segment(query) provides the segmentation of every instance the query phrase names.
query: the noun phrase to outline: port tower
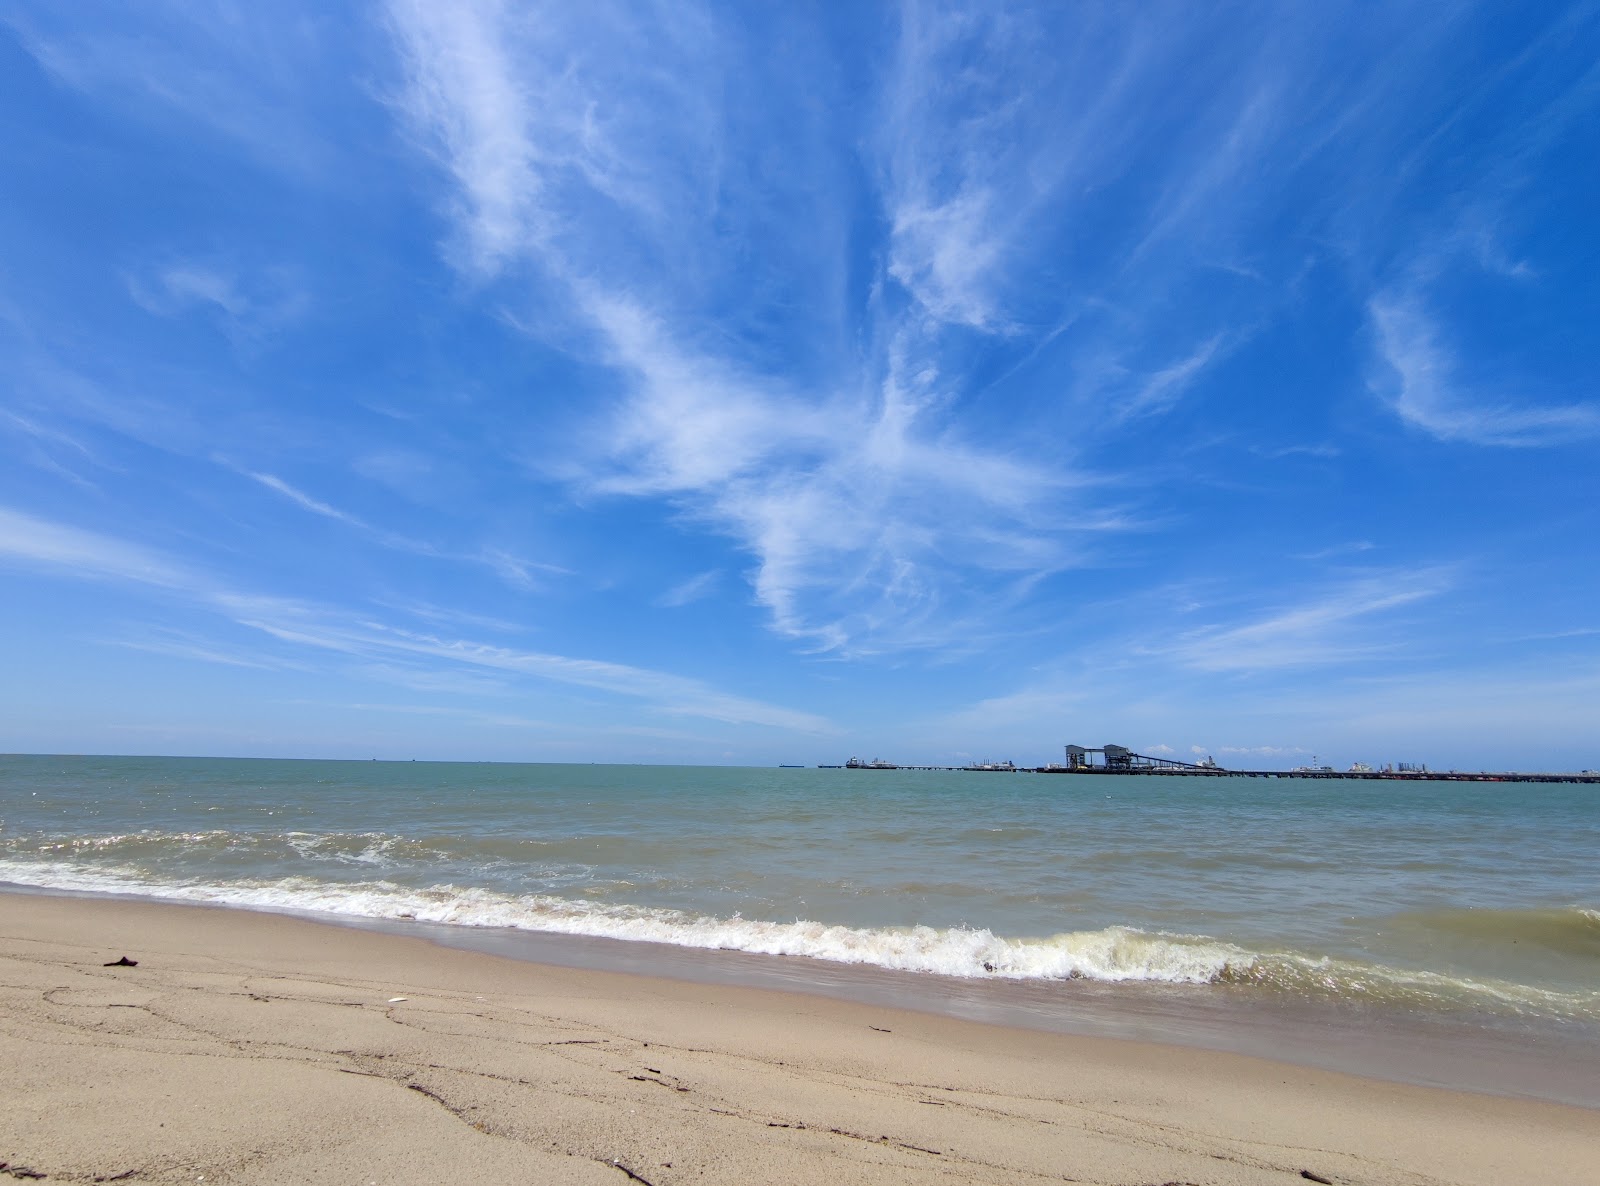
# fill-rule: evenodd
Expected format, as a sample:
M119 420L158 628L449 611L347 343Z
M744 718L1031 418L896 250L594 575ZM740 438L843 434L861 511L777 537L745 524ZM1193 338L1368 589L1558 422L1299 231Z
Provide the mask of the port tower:
M1123 746L1110 744L1099 747L1086 747L1070 744L1065 746L1066 766L1071 771L1102 771L1115 773L1168 770L1198 772L1221 772L1214 764L1197 764L1139 754Z

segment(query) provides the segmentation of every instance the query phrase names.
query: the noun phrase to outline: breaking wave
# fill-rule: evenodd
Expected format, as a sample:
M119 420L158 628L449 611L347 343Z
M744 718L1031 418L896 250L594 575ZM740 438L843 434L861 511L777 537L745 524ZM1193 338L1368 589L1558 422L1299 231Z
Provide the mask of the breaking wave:
M1213 938L1116 926L1037 937L1005 937L983 928L855 927L805 920L781 921L700 915L678 910L535 894L518 895L449 883L414 889L381 879L342 884L301 876L227 881L162 881L137 873L60 861L0 860L0 876L15 884L70 891L112 893L194 903L550 933L820 960L963 978L1257 987L1314 996L1436 1008L1467 1008L1505 1014L1600 1020L1600 991L1562 992L1527 985L1282 951L1254 951ZM1574 928L1600 930L1600 912L1576 907L1563 913Z

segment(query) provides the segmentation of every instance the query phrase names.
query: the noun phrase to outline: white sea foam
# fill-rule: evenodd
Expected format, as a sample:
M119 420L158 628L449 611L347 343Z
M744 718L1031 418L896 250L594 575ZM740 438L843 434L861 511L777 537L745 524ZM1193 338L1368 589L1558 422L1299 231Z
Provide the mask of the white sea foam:
M19 884L69 890L122 893L162 899L480 927L498 927L774 955L785 955L963 977L1209 983L1253 965L1255 957L1241 948L1198 937L1152 933L1119 926L1032 939L1005 938L980 928L860 928L803 920L784 922L696 915L677 910L533 895L518 896L446 884L416 890L385 881L339 884L298 877L218 883L166 883L124 872L48 862L0 861L0 876Z
M1354 999L1381 1000L1429 1007L1449 1003L1505 1013L1600 1019L1600 992L1562 993L1526 985L1283 952L1257 952L1207 937L1114 926L1034 938L1003 937L983 928L864 928L799 919L786 922L698 915L668 908L605 903L543 895L514 895L445 883L419 889L380 880L340 884L302 877L257 880L162 882L134 870L91 867L64 862L0 859L0 879L21 885L283 911L521 930L803 958L967 978L1054 981L1145 982L1178 985L1237 984Z

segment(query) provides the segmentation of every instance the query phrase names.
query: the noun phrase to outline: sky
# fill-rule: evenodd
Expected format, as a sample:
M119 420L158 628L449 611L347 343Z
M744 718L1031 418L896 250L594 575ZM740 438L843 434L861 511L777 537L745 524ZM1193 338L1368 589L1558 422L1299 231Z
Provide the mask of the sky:
M12 0L0 21L0 751L694 763L1053 761L1067 742L1250 768L1408 761L1441 768L1600 769L1600 6L1593 4L763 4L496 2L63 4Z

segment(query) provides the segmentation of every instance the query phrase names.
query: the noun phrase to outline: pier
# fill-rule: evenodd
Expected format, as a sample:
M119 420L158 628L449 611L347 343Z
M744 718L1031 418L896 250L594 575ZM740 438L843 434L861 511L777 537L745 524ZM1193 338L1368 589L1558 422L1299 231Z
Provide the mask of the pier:
M1552 783L1583 783L1600 784L1600 772L1588 771L1573 773L1547 772L1488 772L1432 771L1402 763L1398 769L1375 770L1359 768L1339 772L1328 766L1304 766L1287 771L1235 770L1221 767L1209 758L1197 763L1187 763L1171 759L1138 754L1123 746L1109 744L1096 748L1068 744L1065 748L1065 765L1034 768L1037 773L1143 775L1157 774L1196 777L1330 779L1351 780Z
M900 764L874 759L868 763L855 758L845 765L821 765L818 769L884 770L1138 776L1154 775L1211 778L1303 779L1367 781L1432 781L1486 783L1539 783L1600 785L1600 771L1556 772L1478 771L1432 771L1403 764L1397 769L1355 769L1339 771L1327 766L1300 767L1292 770L1241 770L1222 767L1208 758L1196 764L1141 754L1122 746L1108 744L1102 747L1065 746L1065 763L1032 767L1016 766L1011 763L974 763L963 766Z
M1236 778L1408 781L1487 782L1508 783L1574 783L1600 785L1600 773L1587 771L1572 773L1539 772L1385 771L1282 770L1270 771L1186 768L1182 769L1140 767L1124 769L1110 769L1103 767L1074 769L1063 766L1029 768L1030 773L1053 774L1167 775Z

